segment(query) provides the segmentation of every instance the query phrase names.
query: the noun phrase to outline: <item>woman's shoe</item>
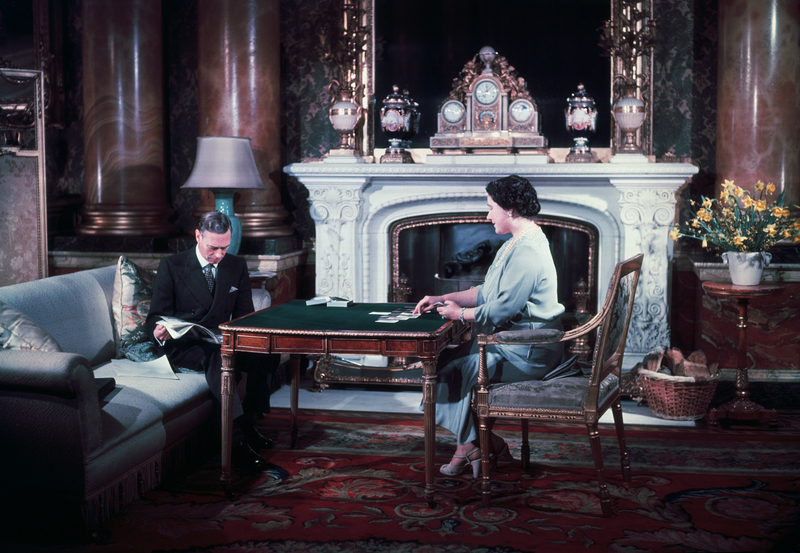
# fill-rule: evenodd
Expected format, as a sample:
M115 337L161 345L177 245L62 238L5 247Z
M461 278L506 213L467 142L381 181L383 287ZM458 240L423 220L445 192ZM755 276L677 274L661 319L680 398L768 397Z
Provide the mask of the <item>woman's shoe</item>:
M464 455L454 455L453 460L458 459L464 459L465 463L453 466L452 459L450 464L443 465L439 468L441 473L450 476L456 476L461 474L467 467L471 465L474 479L479 477L481 458L479 448L476 448ZM477 453L478 455L476 459L471 458Z

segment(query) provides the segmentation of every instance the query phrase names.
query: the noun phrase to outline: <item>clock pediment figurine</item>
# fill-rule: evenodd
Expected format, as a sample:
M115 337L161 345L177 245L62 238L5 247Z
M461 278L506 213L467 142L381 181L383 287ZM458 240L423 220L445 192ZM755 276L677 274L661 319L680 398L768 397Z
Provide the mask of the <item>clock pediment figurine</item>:
M438 115L437 133L430 140L430 146L435 154L501 154L536 153L547 146L547 140L540 132L541 118L537 104L528 91L525 82L503 56L497 55L493 48L486 46L466 65L454 80L451 92L442 105Z

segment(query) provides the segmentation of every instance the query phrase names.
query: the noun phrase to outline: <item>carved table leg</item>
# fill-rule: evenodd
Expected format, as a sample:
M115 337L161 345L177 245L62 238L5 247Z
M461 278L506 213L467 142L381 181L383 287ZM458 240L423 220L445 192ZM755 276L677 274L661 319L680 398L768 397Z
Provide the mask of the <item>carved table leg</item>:
M222 442L221 448L221 481L224 491L228 497L232 497L230 486L232 480L231 471L231 457L233 423L232 419L233 405L234 386L236 386L235 378L234 355L222 353L222 379L221 410L222 419L221 426L222 434L221 438Z
M300 365L301 355L291 354L291 384L290 393L291 443L291 447L294 448L296 444L298 433L298 424L297 419L299 395Z
M423 360L423 396L424 418L425 472L425 498L430 508L435 507L434 495L435 493L434 476L435 450L435 414L436 406L435 402L436 396L436 359L432 360Z

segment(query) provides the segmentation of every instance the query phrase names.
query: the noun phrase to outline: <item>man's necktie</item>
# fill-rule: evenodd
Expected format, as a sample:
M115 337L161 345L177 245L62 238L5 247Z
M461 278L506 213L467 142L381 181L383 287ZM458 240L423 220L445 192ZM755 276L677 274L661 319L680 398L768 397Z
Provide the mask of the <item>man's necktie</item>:
M215 283L215 277L214 279L212 264L208 263L210 264L205 265L203 269L204 275L210 292L213 294Z

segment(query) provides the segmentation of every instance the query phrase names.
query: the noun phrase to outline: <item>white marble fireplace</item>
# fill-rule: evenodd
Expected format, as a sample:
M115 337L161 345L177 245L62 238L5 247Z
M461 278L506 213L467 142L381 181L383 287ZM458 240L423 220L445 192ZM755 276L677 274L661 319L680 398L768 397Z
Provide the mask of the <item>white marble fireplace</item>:
M309 191L310 213L316 224L316 293L343 296L362 302L388 302L391 276L390 225L399 220L427 215L470 213L486 211L486 184L493 179L515 173L528 178L537 190L544 214L589 222L599 230L598 275L598 302L602 302L615 264L640 252L645 256L627 347L626 366L631 366L654 348L669 345L669 266L672 256L672 241L667 237L675 216L676 192L698 169L688 163L620 163L626 156L618 156L609 163L545 163L522 156L461 156L468 159L439 160L435 163L397 164L309 162L287 165L285 171L299 180Z

